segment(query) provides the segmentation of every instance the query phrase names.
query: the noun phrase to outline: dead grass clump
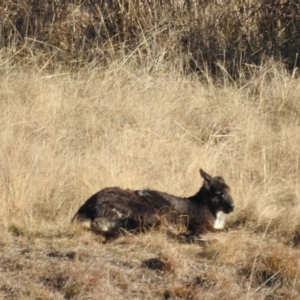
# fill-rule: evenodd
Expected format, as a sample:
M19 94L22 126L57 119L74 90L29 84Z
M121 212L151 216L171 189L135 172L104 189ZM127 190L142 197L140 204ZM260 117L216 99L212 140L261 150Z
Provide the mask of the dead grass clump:
M251 78L243 88L246 93L250 93L252 98L257 104L259 110L266 113L265 115L275 127L279 120L284 122L288 117L297 119L299 112L299 106L298 101L295 101L295 89L298 89L298 83L288 73L285 67L282 63L270 58L265 58L260 66L251 65Z
M280 291L283 286L290 286L294 291L298 291L299 287L299 277L298 273L299 267L299 255L298 251L294 250L287 246L277 241L261 238L256 235L250 235L245 232L237 231L231 232L225 235L211 246L203 251L200 255L211 260L217 261L223 265L229 265L234 267L234 274L239 277L240 284L247 286L248 292L251 294L259 291L262 289L268 289Z
M299 255L298 251L291 249L288 247L280 245L270 245L264 249L265 251L262 257L262 262L265 267L265 271L268 272L268 271L278 275L282 280L287 280L290 285L294 285L294 288L299 289L299 274L298 276L299 270Z
M84 271L84 269L80 267L76 270L72 268L68 268L68 270L52 269L50 273L49 271L43 275L40 275L40 282L49 290L53 292L57 292L65 298L68 299L79 298L85 295L89 295L94 288L99 294L100 298L102 294L99 289L99 283L102 287L105 280L104 275L94 271L91 277L91 273L87 274Z
M156 270L164 272L173 270L172 269L172 264L168 261L164 259L163 260L160 258L151 258L142 262L142 266L148 268L152 270Z
M195 299L196 293L196 292L187 287L183 285L175 285L169 290L164 292L164 299L171 299L175 297L175 299L185 299L190 300Z

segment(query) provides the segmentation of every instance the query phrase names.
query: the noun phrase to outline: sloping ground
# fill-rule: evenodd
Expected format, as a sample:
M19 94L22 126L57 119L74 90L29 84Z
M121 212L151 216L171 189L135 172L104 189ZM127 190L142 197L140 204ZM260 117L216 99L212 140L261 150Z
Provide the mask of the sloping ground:
M298 278L300 255L300 251L274 241L262 240L255 234L251 235L242 230L208 236L207 245L183 244L167 238L164 234L156 232L139 236L126 236L110 244L102 244L97 236L82 232L70 237L67 232L61 232L59 237L53 235L28 239L24 236L12 237L8 243L1 244L1 253L0 292L3 299L299 299L300 286Z

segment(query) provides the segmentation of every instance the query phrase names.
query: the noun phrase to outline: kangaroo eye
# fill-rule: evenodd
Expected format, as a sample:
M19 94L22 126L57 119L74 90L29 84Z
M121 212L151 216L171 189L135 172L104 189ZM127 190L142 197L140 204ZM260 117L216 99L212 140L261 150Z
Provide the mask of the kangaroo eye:
M225 196L222 192L216 192L216 195L221 198L223 199Z

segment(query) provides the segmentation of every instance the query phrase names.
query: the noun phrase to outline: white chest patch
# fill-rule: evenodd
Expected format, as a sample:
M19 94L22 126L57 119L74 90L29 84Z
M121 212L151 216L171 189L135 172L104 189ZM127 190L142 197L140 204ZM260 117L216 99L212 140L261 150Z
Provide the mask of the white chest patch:
M225 225L225 219L226 217L224 213L220 211L220 212L217 213L217 217L214 224L214 228L217 229L223 229Z

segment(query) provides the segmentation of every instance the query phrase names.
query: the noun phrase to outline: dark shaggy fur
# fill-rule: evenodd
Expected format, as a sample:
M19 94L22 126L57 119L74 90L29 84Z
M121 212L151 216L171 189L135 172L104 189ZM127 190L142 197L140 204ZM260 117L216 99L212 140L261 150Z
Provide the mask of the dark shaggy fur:
M200 173L204 180L203 184L199 191L193 196L185 198L177 197L163 192L152 190L125 190L118 187L106 188L93 195L81 206L75 215L72 220L85 224L94 231L102 233L107 237L117 236L121 230L131 231L136 230L142 231L153 226L161 224L162 220L165 219L171 223L178 223L181 217L185 217L187 221L187 229L189 235L196 236L207 231L212 231L219 229L215 225L220 212L227 214L233 211L234 207L233 200L230 194L230 189L222 177L212 177L200 169Z

